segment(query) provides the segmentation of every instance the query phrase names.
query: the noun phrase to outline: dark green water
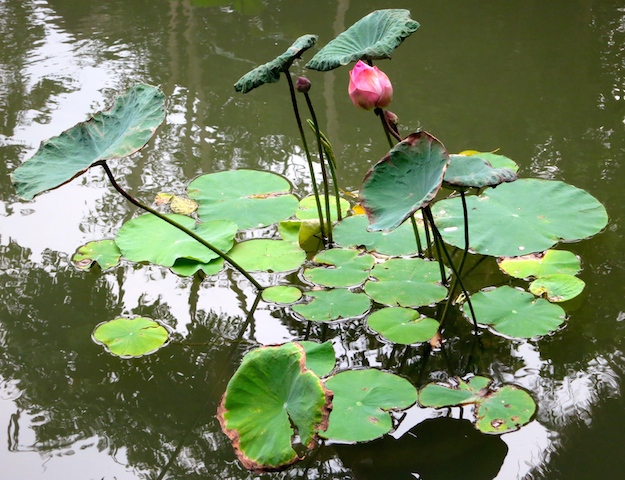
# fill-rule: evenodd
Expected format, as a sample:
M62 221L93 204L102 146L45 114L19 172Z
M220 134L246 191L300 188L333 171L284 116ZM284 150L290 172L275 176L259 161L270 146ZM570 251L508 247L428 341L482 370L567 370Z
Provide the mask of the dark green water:
M405 133L421 127L439 137L449 151L498 149L521 165L521 175L563 180L588 191L606 205L611 223L602 235L567 247L581 256L586 288L581 298L567 305L568 321L564 329L538 341L512 342L484 333L486 349L477 360L479 372L529 388L540 405L536 420L519 431L499 438L481 435L454 410L449 418L433 418L445 412L411 409L395 434L367 445L328 447L296 469L266 478L451 479L570 479L618 478L625 467L625 403L621 390L625 364L622 346L625 329L625 256L623 248L625 157L625 9L620 1L573 0L568 2L370 1L198 0L146 1L0 0L0 314L0 478L50 480L173 478L177 479L258 478L240 467L214 416L219 397L244 352L256 346L300 338L306 326L262 302L250 326L238 337L255 296L247 284L226 274L200 284L154 267L123 266L105 273L76 271L68 259L84 242L110 237L135 212L112 191L99 170L30 202L19 202L7 177L40 143L107 106L118 91L137 81L161 85L169 99L168 119L145 152L111 165L132 192L148 200L161 190L179 191L199 173L246 167L284 173L302 194L310 188L284 81L240 96L231 85L245 72L283 52L300 34L318 33L320 46L367 13L378 8L409 8L422 27L397 50L392 60L378 63L395 85L394 110ZM326 74L308 72L319 116L339 154L342 185L356 189L371 164L387 152L386 142L373 116L354 108L347 95L348 68ZM143 359L119 360L107 354L89 338L96 324L128 313L165 319L184 340ZM395 353L354 321L329 329L341 367L356 365L385 366ZM454 342L450 357L459 364L466 344ZM404 373L414 376L419 348ZM442 373L443 362L431 361L431 374Z

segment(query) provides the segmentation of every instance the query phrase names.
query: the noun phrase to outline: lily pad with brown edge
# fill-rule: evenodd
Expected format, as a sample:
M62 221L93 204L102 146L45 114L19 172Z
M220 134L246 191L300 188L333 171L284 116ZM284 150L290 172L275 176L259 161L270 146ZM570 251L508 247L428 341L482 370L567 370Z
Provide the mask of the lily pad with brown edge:
M432 304L443 300L447 295L447 288L440 284L440 268L438 262L415 258L396 258L376 265L371 272L372 279L365 283L365 292L376 302L391 306L410 307L417 307Z
M585 282L574 275L564 274L550 274L536 279L528 286L531 293L537 296L545 295L548 300L552 302L562 302L570 300L581 294L585 286Z
M119 318L109 321L103 322L96 326L92 336L95 342L101 345L111 354L124 358L139 357L153 353L165 345L169 338L169 331L164 325L157 321L146 317L136 317L132 318Z
M313 371L317 376L322 377L326 376L334 369L336 362L335 353L331 341L320 343L309 341L299 341L298 343L304 348L306 356L306 364L307 368Z
M410 135L397 145L367 172L359 193L360 204L364 207L370 222L369 231L394 230L418 210L429 205L433 200L441 187L446 168L449 163L449 155L440 141L426 132L418 132Z
M247 271L262 271L271 273L291 271L300 267L306 259L306 253L297 245L283 240L261 239L252 239L236 244L229 254L233 260L237 262L241 267Z
M315 373L306 367L306 359L303 346L291 341L280 346L260 347L247 353L229 382L219 406L217 415L224 433L230 438L238 458L244 467L258 473L282 470L301 459L294 448L293 441L296 432L304 448L309 449L315 445L318 433L326 429L333 395Z
M369 224L366 215L353 215L336 224L333 230L333 238L336 243L345 248L363 247L368 251L390 256L413 255L418 252L418 247L411 222L405 222L392 231L374 232L367 231ZM417 228L422 245L426 245L426 238L422 220L417 217Z
M561 250L546 250L548 251L516 257L509 257L497 258L498 267L507 274L516 278L542 277L555 274L560 274L577 275L581 270L581 265L580 260L576 255L569 251Z
M347 289L337 288L337 289L307 292L305 296L312 299L308 304L297 304L292 307L293 311L298 314L306 320L327 322L357 317L365 314L370 307L371 302L368 296L362 293L355 293Z
M508 337L519 338L531 338L548 334L558 329L564 322L566 317L564 311L560 306L553 304L542 298L537 298L530 293L507 286L502 286L492 290L478 292L470 296L478 324L486 325L495 331Z
M318 267L304 269L304 277L309 281L318 285L329 287L348 287L358 285L362 283L369 277L369 273L374 264L374 259L371 255L365 254L360 254L357 250L334 248L319 253L313 258L313 262L323 265Z
M303 295L301 290L295 286L285 285L278 285L265 288L262 292L262 298L265 302L269 302L279 304L286 305L294 303L301 299Z
M21 199L29 200L42 193L58 187L82 174L98 161L126 157L142 149L147 143L165 118L165 95L158 87L142 84L132 86L116 99L114 105L109 109L94 115L85 122L81 122L55 137L41 143L37 152L14 171L10 176L18 195Z
M493 187L505 182L514 182L517 178L517 173L513 170L506 168L495 168L485 159L477 155L470 156L450 154L450 162L444 176L445 183L454 187L473 188Z
M440 322L422 315L417 310L400 307L387 307L374 312L367 317L367 323L370 328L392 343L406 345L428 341L437 334Z
M327 44L306 64L306 68L322 71L327 71L358 60L390 59L394 51L406 38L419 28L419 23L411 18L409 10L401 9L385 9L375 11L362 18Z
M359 370L349 370L337 373L326 380L325 385L334 393L333 408L330 416L328 429L319 435L325 438L345 442L363 442L372 440L388 433L393 427L392 417L389 412L403 410L414 404L417 399L417 392L415 388L409 381L402 377L375 369L363 369Z
M84 270L90 269L94 264L98 264L102 270L105 270L114 267L118 264L121 257L121 253L117 245L114 240L100 240L87 243L79 248L72 258L72 261L77 268Z
M236 223L241 230L266 226L285 219L293 215L298 207L299 201L294 195L290 194L291 185L287 179L276 174L270 172L242 169L205 174L195 179L188 186L188 196L199 203L198 214L203 221L222 219L227 219Z
M536 404L527 391L514 385L505 385L499 388L493 388L491 379L480 376L475 376L465 381L457 376L448 383L431 383L423 387L419 393L419 403L424 407L445 408L470 404L475 404L475 427L484 433L493 434L499 434L508 433L519 429L531 420L536 410Z
M246 93L266 83L275 83L279 81L281 73L288 71L291 65L302 53L316 44L318 37L315 35L307 34L300 37L282 54L271 61L257 67L244 75L235 83L234 87L237 92Z

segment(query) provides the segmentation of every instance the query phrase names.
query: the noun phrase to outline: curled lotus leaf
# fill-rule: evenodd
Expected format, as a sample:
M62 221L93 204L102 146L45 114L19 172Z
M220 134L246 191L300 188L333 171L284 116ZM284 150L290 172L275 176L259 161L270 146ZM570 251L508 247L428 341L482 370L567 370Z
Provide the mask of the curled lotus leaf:
M472 188L493 187L505 182L512 182L517 179L517 175L515 171L508 168L493 168L487 160L477 155L470 156L450 154L450 162L444 176L444 182L452 186L457 187Z
M201 271L203 275L208 276L215 275L223 269L224 261L222 258L217 258L207 262L200 262L190 259L182 258L178 258L170 269L174 273L180 276L185 277L192 276Z
M235 83L234 87L237 92L246 93L266 83L275 83L279 81L281 73L287 72L294 60L300 57L302 53L316 44L318 37L315 35L307 34L300 37L282 54L271 61L257 67L244 75Z
M411 18L409 10L401 9L386 9L375 11L365 16L331 41L324 47L306 64L306 68L322 71L327 71L358 60L369 60L390 58L397 47L410 35L420 27L419 23Z
M144 147L165 118L165 95L158 87L142 84L138 84L131 87L118 98L110 109L96 114L86 121L77 124L59 135L41 143L36 153L13 172L11 178L18 195L28 201L37 195L60 186L83 173L96 162L110 159L126 157L138 151Z
M394 230L418 210L429 205L435 197L441 186L446 169L449 163L449 155L441 142L427 132L418 132L410 135L392 149L385 157L372 167L366 175L359 194L360 202L369 217L370 231Z

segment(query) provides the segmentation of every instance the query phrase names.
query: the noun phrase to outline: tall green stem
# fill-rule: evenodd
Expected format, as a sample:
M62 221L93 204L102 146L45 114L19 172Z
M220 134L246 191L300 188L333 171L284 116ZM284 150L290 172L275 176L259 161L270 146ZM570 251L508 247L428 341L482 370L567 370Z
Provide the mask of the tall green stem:
M314 167L302 125L296 98L294 86L289 71L284 71L288 83L291 97L292 105L302 142L309 168L318 214L322 239L324 245L327 245L327 238L325 232L323 214L317 185L314 173Z
M423 251L417 223L415 217L414 213L410 218L413 229L415 236L418 249L418 252L419 256L423 256Z
M134 205L154 215L180 230L212 251L227 262L252 283L259 292L265 289L242 267L227 254L204 239L192 231L177 222L144 204L130 195L118 184L113 175L105 160L100 161L93 164L102 166L113 187L125 198Z

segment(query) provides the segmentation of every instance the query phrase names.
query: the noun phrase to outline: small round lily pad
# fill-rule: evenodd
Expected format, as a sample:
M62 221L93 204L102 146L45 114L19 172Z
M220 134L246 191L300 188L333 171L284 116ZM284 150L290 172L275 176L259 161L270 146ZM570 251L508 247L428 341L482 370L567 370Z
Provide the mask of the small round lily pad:
M124 358L140 357L148 354L153 353L165 345L169 337L169 331L160 323L147 317L136 317L134 318L119 318L109 321L101 323L96 327L93 333L93 338L95 342L101 345L112 354Z
M406 345L430 340L437 333L439 326L439 322L433 319L424 316L414 309L399 307L387 307L370 314L367 319L367 323L369 327L380 334L385 338L394 343Z
M279 286L274 286L264 289L262 293L262 299L267 302L282 304L290 304L299 300L303 296L301 291L298 287L281 285Z
M307 320L316 321L331 321L361 316L370 308L370 300L368 296L362 293L355 293L348 290L339 288L331 290L306 292L306 296L313 298L308 304L300 304L293 306L293 310Z
M297 245L282 240L260 239L252 239L240 243L235 246L229 254L233 260L237 262L241 267L248 271L282 272L294 270L300 267L305 260L306 256L305 252Z

